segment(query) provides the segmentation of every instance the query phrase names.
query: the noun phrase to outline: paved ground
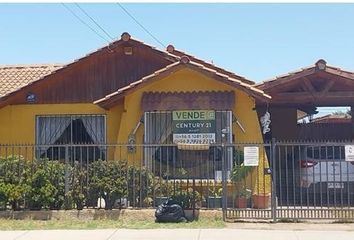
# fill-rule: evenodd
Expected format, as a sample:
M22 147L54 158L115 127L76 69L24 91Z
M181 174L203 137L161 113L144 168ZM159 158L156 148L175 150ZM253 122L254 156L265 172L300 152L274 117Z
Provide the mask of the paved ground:
M78 240L158 240L179 240L183 239L202 240L240 239L255 240L315 240L320 238L322 240L331 240L335 239L346 240L354 240L354 224L281 224L237 223L235 224L229 224L228 228L220 229L161 229L139 230L117 229L95 230L45 230L23 231L0 231L0 240L23 240L27 239L40 240L61 240L65 239L69 240L73 239Z

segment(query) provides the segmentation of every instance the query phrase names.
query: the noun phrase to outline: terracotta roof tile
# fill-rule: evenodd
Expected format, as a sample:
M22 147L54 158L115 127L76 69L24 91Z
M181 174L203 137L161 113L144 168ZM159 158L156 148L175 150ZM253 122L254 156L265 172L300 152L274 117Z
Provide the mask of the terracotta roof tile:
M172 45L172 48L167 47L167 52L168 52L173 55L179 57L185 56L189 57L191 61L192 61L196 64L201 64L201 65L213 70L217 72L225 74L233 78L235 78L239 79L243 82L247 83L248 84L255 84L254 82L248 79L243 76L238 75L234 73L223 68L217 66L212 63L207 62L185 52L180 50L176 50Z
M0 66L0 97L7 95L45 76L55 71L63 66L59 64L47 64L45 65L6 65Z

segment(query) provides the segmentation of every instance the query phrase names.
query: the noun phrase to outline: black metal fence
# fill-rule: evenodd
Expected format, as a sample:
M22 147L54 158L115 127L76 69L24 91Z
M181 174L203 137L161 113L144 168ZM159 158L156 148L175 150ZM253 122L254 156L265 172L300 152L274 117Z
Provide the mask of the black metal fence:
M79 145L0 145L0 208L17 210L48 208L52 209L95 208L153 208L167 199L172 197L180 202L184 208L223 208L224 220L245 219L354 219L354 162L346 161L345 150L352 143L336 142L307 142L287 143L273 141L268 143L193 145L156 144L134 145Z
M230 169L232 164L232 152L225 153L220 145L179 146L170 144L160 145L99 145L78 144L74 145L0 145L0 208L17 210L24 209L39 209L106 208L106 209L131 207L136 208L153 208L172 197L179 201L186 208L222 208L222 178L223 160L227 159L228 163L226 167Z
M252 197L248 199L248 204L241 207L237 206L226 209L226 218L231 219L269 219L274 221L282 219L291 220L314 219L323 219L354 220L354 162L347 158L344 150L354 144L350 142L276 142L274 139L266 150L270 165L271 187L270 195L265 198L262 206L255 206L260 197L253 193ZM268 170L265 168L265 174L258 177L267 177Z

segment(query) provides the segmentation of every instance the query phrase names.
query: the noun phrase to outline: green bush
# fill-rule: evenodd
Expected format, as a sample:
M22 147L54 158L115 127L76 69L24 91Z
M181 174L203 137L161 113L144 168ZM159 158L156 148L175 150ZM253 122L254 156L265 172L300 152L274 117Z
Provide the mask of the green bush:
M250 172L252 169L252 168L248 166L244 166L243 164L239 165L235 165L232 170L231 175L231 180L234 182L240 182L245 180L247 176Z
M172 197L172 201L173 200L179 204L183 209L191 209L193 208L193 204L195 204L196 208L202 200L202 198L201 194L197 191L193 191L192 187L187 189L176 192Z
M79 210L83 209L87 202L87 193L88 189L87 184L87 171L85 166L81 166L77 163L76 162L71 170L69 183L70 185L70 189L69 191L66 195L66 201L67 199L65 206L66 209L71 209L75 203L76 208Z
M132 205L133 206L138 206L138 203L145 204L148 206L152 203L151 198L152 200L153 192L153 175L150 171L143 167L142 168L134 166L128 166L127 171L128 169L127 180L127 194L128 200Z
M30 163L24 160L22 156L9 156L6 158L0 158L0 202L3 208L6 208L7 205L10 204L12 209L16 210L20 209L24 202L26 196L29 192L30 188L28 184L28 177L30 173Z
M1 180L0 183L0 209L5 209L6 207L6 203L7 205L8 200L6 192L7 191L6 189L7 187L5 183Z
M29 205L30 209L38 210L42 208L42 207L47 209L54 205L58 191L55 187L50 180L52 180L49 172L50 168L50 163L45 160L41 161L36 161L33 166L34 166L34 171L29 180L30 187L29 201Z
M48 179L50 184L55 188L53 198L54 198L50 205L49 204L49 208L54 209L59 209L63 206L65 199L65 164L58 161L46 161L44 167L44 168L48 173ZM70 167L68 170L70 173Z
M165 180L161 178L156 177L153 182L153 191L155 191L151 194L153 194L157 197L169 197L174 194L173 189L174 191L174 187L172 183Z
M94 162L90 165L90 170L89 174L90 178L90 186L89 184L90 192L95 200L99 197L104 197L106 204L105 209L112 209L115 201L122 198L126 195L127 190L127 186L126 175L124 174L126 167L125 163L116 161L107 162L107 161L98 160Z
M128 166L126 161L105 161L99 160L86 165L81 165L76 162L73 166L67 165L59 161L44 159L35 160L31 162L26 160L20 156L9 156L5 158L0 158L0 209L5 209L9 206L15 210L23 208L38 209L72 209L75 205L77 209L81 209L85 206L96 206L97 200L100 197L104 198L106 203L106 209L112 209L114 204L124 199L131 202L132 206L151 206L154 194L168 194L165 196L170 196L172 192L171 184L158 180L148 169L132 166ZM68 192L65 192L65 184L68 183ZM138 205L139 201L142 205Z

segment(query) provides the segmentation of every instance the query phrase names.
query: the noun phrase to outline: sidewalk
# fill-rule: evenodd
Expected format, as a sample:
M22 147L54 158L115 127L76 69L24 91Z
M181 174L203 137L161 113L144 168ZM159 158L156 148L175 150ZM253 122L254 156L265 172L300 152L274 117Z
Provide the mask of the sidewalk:
M248 229L226 228L224 229L157 229L141 230L119 229L93 230L44 230L22 231L0 231L0 240L25 240L29 239L34 240L61 240L65 239L69 240L73 239L78 240L148 240L183 240L187 239L196 240L215 240L228 239L267 240L315 240L320 238L322 240L331 240L335 239L346 240L354 240L354 231L342 230L326 230L324 227L323 230L290 230L268 229Z

